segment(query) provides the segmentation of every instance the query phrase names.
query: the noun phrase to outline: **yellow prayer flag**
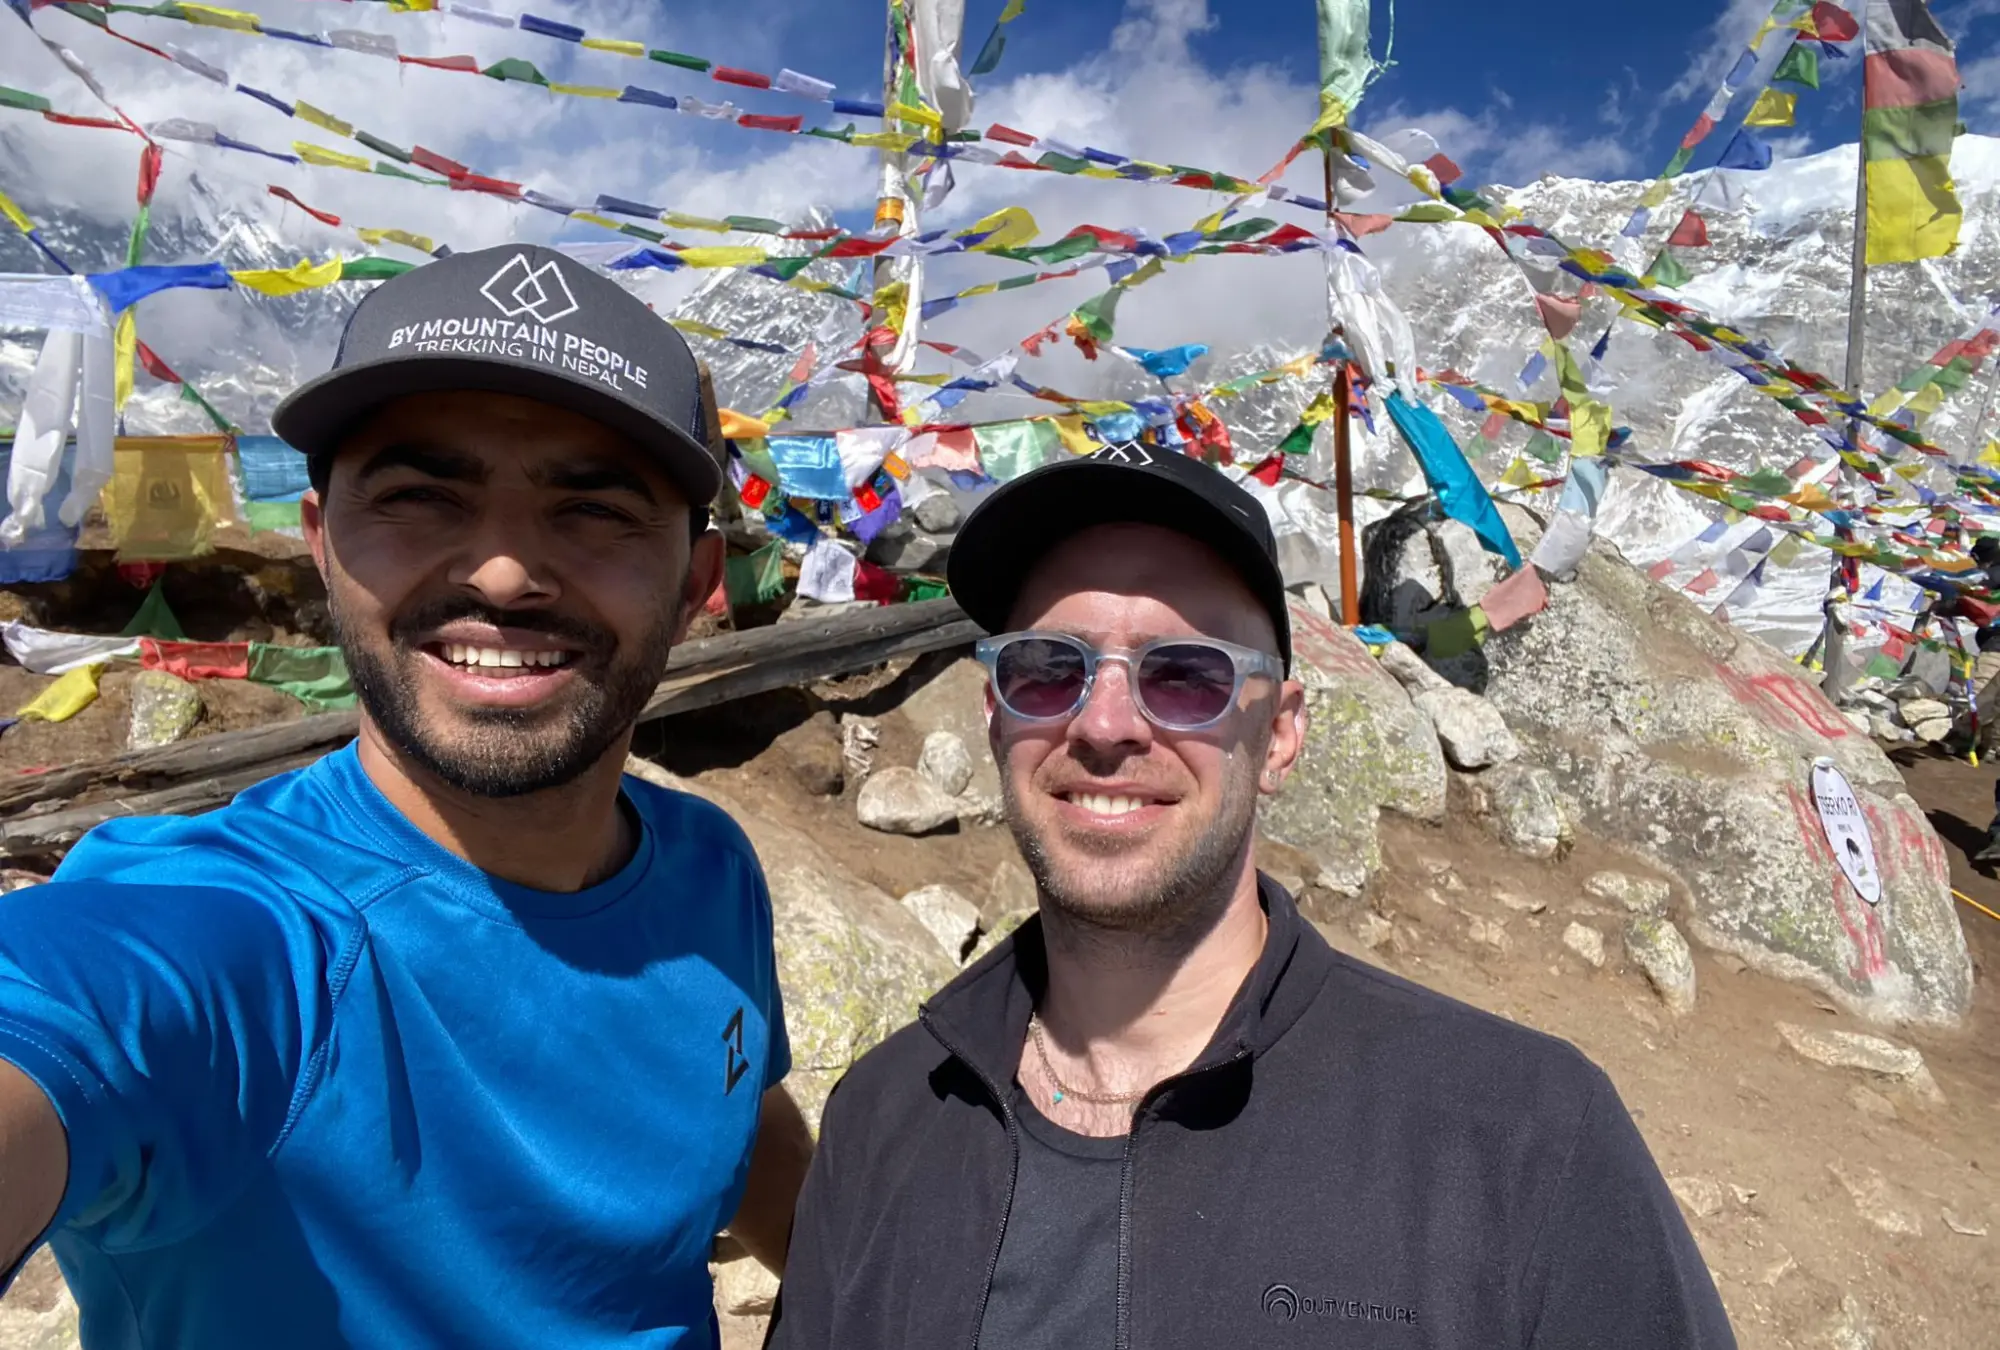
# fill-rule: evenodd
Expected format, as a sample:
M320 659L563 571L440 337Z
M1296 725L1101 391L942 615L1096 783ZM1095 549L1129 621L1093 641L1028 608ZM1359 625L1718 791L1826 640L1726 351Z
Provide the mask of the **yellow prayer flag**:
M1901 407L1906 396L1903 390L1891 388L1869 405L1867 411L1869 416L1879 418L1886 417Z
M1499 221L1487 212L1475 208L1465 211L1460 218L1464 223L1471 223L1486 228L1499 228Z
M364 173L372 172L372 163L364 158L346 154L302 141L294 141L292 145L293 152L306 162L317 166L342 168Z
M647 47L642 43L637 41L587 37L582 39L580 45L585 48L633 57L644 58L647 54Z
M340 279L343 265L341 258L335 257L323 263L304 260L287 269L272 269L233 271L229 274L237 283L267 295L282 297L327 286Z
M769 260L767 250L751 246L716 246L683 249L676 255L684 265L698 268L755 265Z
M390 8L392 12L428 12L435 11L437 7L437 0L390 0Z
M1657 180L1648 187L1641 199L1641 205L1650 208L1656 208L1665 202L1671 193L1672 187L1670 180L1662 178Z
M619 222L598 213L578 210L570 213L568 219L594 224L615 230L619 229Z
M999 290L999 283L995 282L982 283L958 292L954 298L960 299L995 293Z
M1096 418L1132 412L1133 408L1129 403L1113 400L1094 400L1080 402L1076 406L1085 417Z
M231 515L232 494L229 469L229 438L218 437L120 438L115 442L113 477L102 498L118 561L174 561L208 553L217 524Z
M972 252L1016 247L1035 238L1039 228L1034 218L1024 207L1010 206L985 217L967 229L958 232L961 236L987 234L986 238L971 246Z
M1301 423L1307 426L1316 426L1330 418L1336 410L1336 401L1333 392L1323 390L1317 394L1301 413Z
M258 15L184 0L177 7L180 17L195 24L249 32L260 32Z
M68 720L96 700L98 693L98 678L104 668L102 664L91 664L67 672L46 688L33 700L19 709L16 716L22 719L37 719L54 723Z
M296 116L301 120L330 131L344 138L352 138L354 129L351 124L299 99L294 105Z
M428 254L435 253L435 242L427 236L418 235L398 228L384 229L363 228L356 231L365 242L378 246L384 243L395 243Z
M1822 512L1834 509L1835 504L1824 488L1816 484L1810 484L1783 498L1785 502L1809 511ZM1786 560L1779 558L1781 564Z
M729 335L726 331L713 325L683 318L669 319L670 325L681 331L716 339L723 339Z
M1024 12L1026 0L1009 0L996 22L1001 23L1008 23L1019 17Z
M883 131L856 134L849 138L849 143L866 148L886 149L896 152L906 152L922 138L907 133Z
M718 409L721 435L726 440L762 439L768 436L771 429L768 422L727 408Z
M886 109L886 117L920 125L941 135L943 131L943 121L941 113L936 110L920 106L914 106L900 101L890 102Z
M1076 455L1090 455L1100 447L1086 429L1084 417L1080 414L1062 416L1054 416L1047 419L1053 424L1066 450Z
M114 410L120 412L124 410L133 390L136 349L136 325L134 309L129 307L120 313L114 332Z
M1598 457L1605 453L1611 432L1611 407L1594 399L1571 397L1571 432L1573 457L1582 458Z
M31 232L35 227L31 219L25 215L15 203L3 193L0 193L0 214L4 214L24 235Z
M1938 410L1945 400L1945 392L1941 386L1935 383L1929 383L1915 393L1904 406L1912 411L1925 416Z
M622 93L620 89L608 87L551 83L547 87L554 93L578 97L615 100L621 97Z
M667 212L660 219L671 228L684 229L696 229L705 231L727 233L731 228L727 222L683 214L678 212Z
M2000 441L1990 440L1977 457L1977 462L1983 466L2000 468Z
M1948 157L1931 156L1912 159L1880 159L1867 162L1868 224L1868 265L1913 261L1947 255L1957 247L1962 211L1951 176Z
M1767 87L1759 96L1746 116L1744 124L1751 127L1790 127L1795 125L1797 97L1795 93Z
M1501 485L1518 488L1527 488L1539 480L1534 466L1525 458L1517 456L1508 467L1500 479Z

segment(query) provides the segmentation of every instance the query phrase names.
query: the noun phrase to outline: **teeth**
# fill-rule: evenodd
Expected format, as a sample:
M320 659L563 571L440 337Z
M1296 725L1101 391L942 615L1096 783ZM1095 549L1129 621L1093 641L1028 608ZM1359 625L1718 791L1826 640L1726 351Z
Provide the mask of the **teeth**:
M1135 798L1092 793L1072 794L1071 801L1094 814L1106 816L1121 816L1140 809L1145 803Z
M552 668L567 664L571 658L571 653L560 651L527 651L474 646L466 644L449 643L442 646L442 655L449 664L471 668L520 668L525 667Z

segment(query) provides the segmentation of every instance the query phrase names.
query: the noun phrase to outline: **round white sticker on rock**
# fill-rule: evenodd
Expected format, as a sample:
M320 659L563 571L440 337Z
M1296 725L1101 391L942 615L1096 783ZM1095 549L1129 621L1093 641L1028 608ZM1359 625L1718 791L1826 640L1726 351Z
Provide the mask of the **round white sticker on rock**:
M1831 759L1816 759L1811 773L1814 802L1835 859L1858 894L1872 906L1881 903L1882 881L1872 836L1866 816L1848 780Z

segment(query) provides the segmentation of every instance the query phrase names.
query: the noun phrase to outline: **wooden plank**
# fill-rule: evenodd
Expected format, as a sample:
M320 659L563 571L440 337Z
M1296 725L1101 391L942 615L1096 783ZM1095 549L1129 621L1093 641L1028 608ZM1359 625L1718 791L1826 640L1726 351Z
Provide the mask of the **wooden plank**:
M0 819L7 819L39 803L62 802L102 787L159 788L190 779L227 775L268 760L312 750L328 751L354 738L359 717L350 710L201 738L156 749L136 752L0 783ZM671 654L661 691L684 684L688 677L734 669L774 659L806 659L901 636L925 633L965 620L956 603L947 599L858 611L727 634L683 644Z
M639 722L700 710L778 689L864 670L896 658L969 645L983 634L971 620L938 613L946 622L927 628L890 632L829 651L824 641L809 644L807 650L711 673L685 675L665 681L639 716ZM0 825L0 858L30 856L69 846L95 825L114 818L142 815L197 814L225 805L239 792L269 777L311 763L336 744L310 742L291 752L182 784L41 814L19 814ZM285 729L343 720L326 716L284 725ZM347 733L338 743L353 735L351 714Z

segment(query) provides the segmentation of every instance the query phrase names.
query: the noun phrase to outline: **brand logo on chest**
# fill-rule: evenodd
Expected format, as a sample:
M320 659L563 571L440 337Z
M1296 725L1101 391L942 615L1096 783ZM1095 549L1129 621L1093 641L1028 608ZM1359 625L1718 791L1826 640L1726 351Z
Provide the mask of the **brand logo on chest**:
M722 1033L726 1056L725 1075L725 1096L731 1095L751 1066L744 1049L743 1025L744 1021L744 1010L740 1005L729 1020Z
M1281 1324L1333 1321L1353 1321L1398 1324L1414 1328L1420 1323L1418 1310L1407 1305L1328 1294L1301 1293L1290 1285L1279 1283L1269 1286L1263 1293L1261 1302L1264 1313L1271 1321Z

